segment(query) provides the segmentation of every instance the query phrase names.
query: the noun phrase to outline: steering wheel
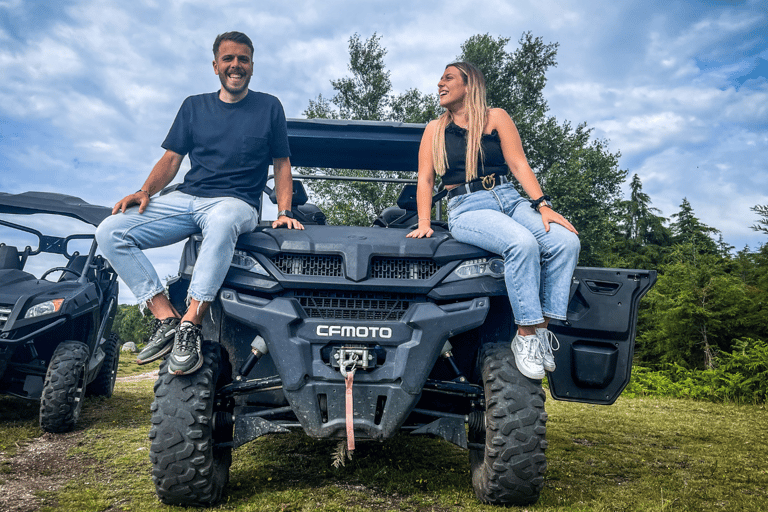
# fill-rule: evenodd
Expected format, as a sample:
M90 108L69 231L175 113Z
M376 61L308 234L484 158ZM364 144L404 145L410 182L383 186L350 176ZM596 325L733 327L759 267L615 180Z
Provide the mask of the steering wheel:
M82 276L81 272L70 268L64 267L55 267L48 270L42 275L40 279L43 280L50 274L57 271L61 271L64 273L68 272L74 274L78 279Z

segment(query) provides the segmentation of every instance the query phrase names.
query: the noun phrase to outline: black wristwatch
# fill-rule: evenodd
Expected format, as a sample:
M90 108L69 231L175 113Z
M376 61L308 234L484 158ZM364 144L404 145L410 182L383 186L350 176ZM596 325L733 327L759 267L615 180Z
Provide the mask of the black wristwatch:
M278 212L277 217L285 216L292 219L294 218L294 216L290 210L282 210Z
M551 208L549 201L552 199L548 195L544 195L539 198L535 200L529 200L531 204L531 208L537 211L543 206L548 206Z

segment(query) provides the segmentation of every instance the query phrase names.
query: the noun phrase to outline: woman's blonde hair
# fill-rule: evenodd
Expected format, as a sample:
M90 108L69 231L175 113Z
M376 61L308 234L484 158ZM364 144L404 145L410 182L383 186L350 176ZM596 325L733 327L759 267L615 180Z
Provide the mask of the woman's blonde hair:
M484 76L478 68L469 62L454 62L445 67L457 67L467 89L464 105L468 119L466 153L466 181L471 181L477 178L477 164L478 160L482 161L484 156L481 144L481 138L487 120L488 112L486 100L486 90ZM450 111L446 110L438 119L435 134L432 145L432 153L435 170L438 175L443 176L448 166L445 144L445 127L454 120Z

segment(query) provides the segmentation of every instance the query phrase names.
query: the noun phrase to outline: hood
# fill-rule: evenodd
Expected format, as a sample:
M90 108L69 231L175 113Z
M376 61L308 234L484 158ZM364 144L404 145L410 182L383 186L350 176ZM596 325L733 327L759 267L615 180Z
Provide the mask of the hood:
M370 259L375 256L398 258L431 259L441 265L454 261L486 257L489 253L476 247L458 242L446 232L437 232L430 238L414 239L406 238L407 229L371 227L318 226L309 225L303 230L275 229L267 228L257 232L241 236L238 243L238 248L272 257L280 253L307 254L315 255L326 254L337 254L343 256L349 277L360 279L366 275Z

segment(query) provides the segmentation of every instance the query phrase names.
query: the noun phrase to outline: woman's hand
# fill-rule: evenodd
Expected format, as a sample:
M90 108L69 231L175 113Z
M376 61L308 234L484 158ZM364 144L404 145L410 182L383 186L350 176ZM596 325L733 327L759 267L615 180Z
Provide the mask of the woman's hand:
M550 228L549 224L554 222L564 227L578 236L578 232L570 222L561 215L548 206L542 206L539 211L542 217L542 221L545 227L545 230L548 232Z
M431 223L428 219L423 221L419 221L418 227L414 230L407 234L406 237L413 238L419 238L430 237L434 232L431 227Z

